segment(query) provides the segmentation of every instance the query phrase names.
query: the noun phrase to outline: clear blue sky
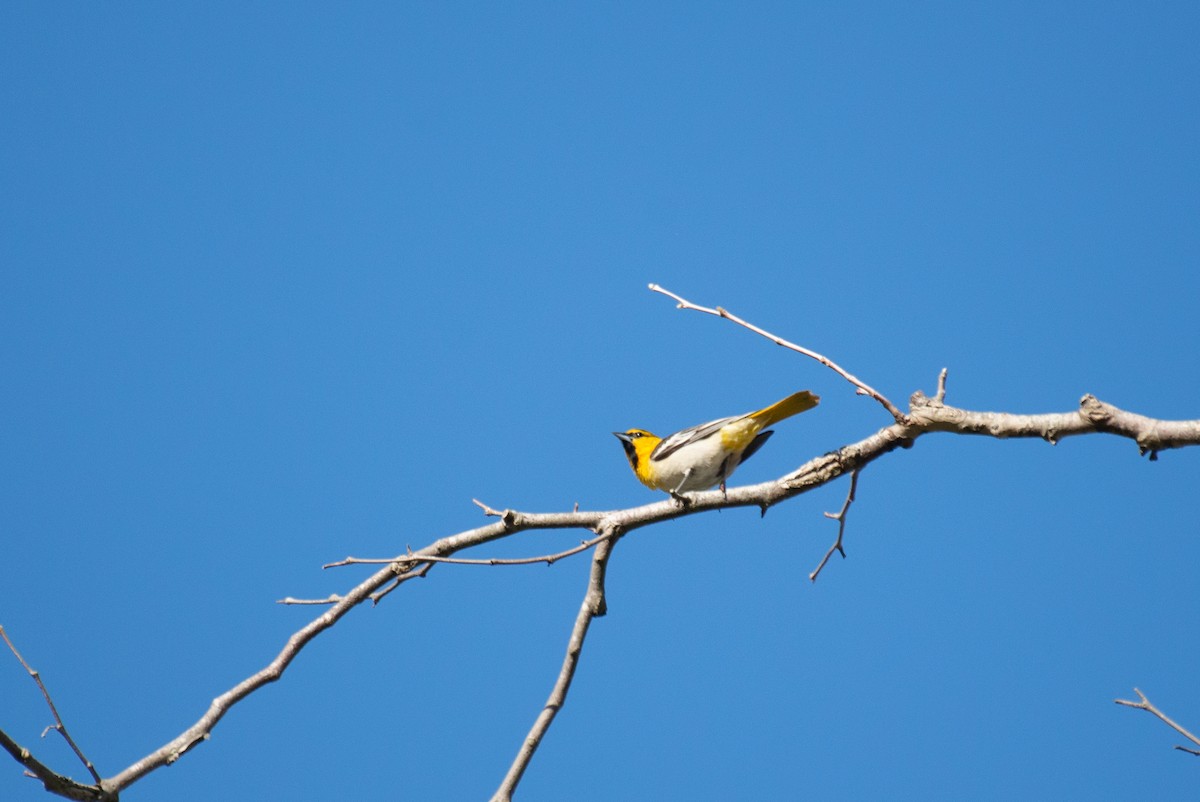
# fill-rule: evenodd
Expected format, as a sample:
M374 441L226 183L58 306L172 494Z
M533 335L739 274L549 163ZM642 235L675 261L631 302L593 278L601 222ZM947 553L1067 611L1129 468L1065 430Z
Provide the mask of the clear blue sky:
M1200 13L1194 3L805 4L7 4L0 15L0 621L43 675L79 742L109 776L190 726L215 696L266 663L315 610L277 606L276 598L344 592L366 572L319 567L347 555L389 556L484 522L470 498L529 511L631 507L657 498L634 481L611 431L637 425L662 432L758 407L806 386L824 397L819 409L788 423L736 478L760 482L887 425L888 417L827 370L713 318L678 311L647 282L735 312L832 357L900 402L950 368L950 404L1016 412L1070 411L1084 392L1154 417L1200 418L1197 370L1200 227ZM773 509L696 516L632 534L617 548L609 572L609 615L594 624L571 697L522 784L520 799L1195 799L1200 765L1157 720L1111 703L1137 685L1182 722L1200 730L1197 449L1141 460L1130 441L1092 436L1050 445L941 436L881 459L863 474L846 546L814 586L805 578L832 540L845 482ZM549 691L584 587L588 562L579 557L548 568L444 567L320 637L280 681L233 710L205 745L127 791L133 800L482 799L494 790ZM84 776L59 742L37 738L49 717L32 683L0 652L0 726L57 768ZM578 532L526 533L468 556L540 555L578 542ZM0 759L0 800L44 800L40 786Z

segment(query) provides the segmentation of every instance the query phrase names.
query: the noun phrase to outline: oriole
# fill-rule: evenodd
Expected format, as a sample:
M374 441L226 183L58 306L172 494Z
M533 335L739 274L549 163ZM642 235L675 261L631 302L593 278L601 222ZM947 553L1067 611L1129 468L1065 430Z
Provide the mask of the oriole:
M740 464L757 452L773 432L764 428L814 407L819 403L819 397L806 390L795 393L776 403L758 411L716 420L679 431L663 439L641 429L613 433L621 442L629 462L638 480L651 489L666 491L675 497L684 492L708 489L718 484L723 492L727 480Z

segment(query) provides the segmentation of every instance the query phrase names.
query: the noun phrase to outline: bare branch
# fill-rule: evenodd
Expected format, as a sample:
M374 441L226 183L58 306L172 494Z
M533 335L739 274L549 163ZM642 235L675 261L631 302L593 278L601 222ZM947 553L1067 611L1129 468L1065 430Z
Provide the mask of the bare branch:
M25 767L27 774L41 781L45 790L68 799L84 802L116 802L117 798L116 793L110 793L97 786L86 786L55 772L37 760L28 749L21 746L2 730L0 730L0 746L6 751L19 763Z
M1171 719L1155 706L1148 699L1136 686L1134 690L1140 701L1136 702L1120 699L1114 700L1116 704L1148 711L1198 746L1200 746L1200 739ZM1200 750L1176 744L1175 749L1200 757Z
M38 672L31 667L18 651L3 626L0 626L0 636L23 667L34 680L41 692L53 716L55 723L46 728L43 734L51 729L58 731L91 775L97 784L101 783L101 778L91 761L86 757L68 732L50 695Z
M509 802L524 773L555 717L564 704L577 667L587 633L593 619L607 613L604 584L608 560L619 536L619 531L613 530L607 534L594 553L586 592L569 639L567 650L561 669L547 701L524 740L513 763L493 797L491 802Z
M322 599L300 599L292 597L287 597L277 600L276 604L287 605L327 605L334 604L342 600L344 597L338 594L332 594Z
M846 556L843 546L843 541L845 526L848 510L855 500L858 478L861 471L861 467L853 470L851 474L850 486L843 505L838 513L825 512L824 515L828 518L838 521L838 534L835 542L827 551L817 567L809 576L811 582L815 582L819 574L835 551L841 554L844 560Z
M206 713L177 737L90 790L93 800L113 796L151 771L172 763L204 739L234 705L263 686L280 678L300 650L356 606L368 601L377 603L408 580L426 575L441 558L528 529L572 528L604 533L618 531L624 534L655 523L714 510L747 506L766 508L830 482L845 473L851 473L898 448L912 446L919 437L936 431L997 437L1039 437L1052 443L1065 436L1105 432L1134 439L1143 452L1200 444L1200 421L1161 421L1123 411L1085 395L1078 411L1037 415L1015 415L957 409L943 404L942 384L934 399L915 393L905 422L888 426L862 440L813 459L781 478L753 485L687 494L686 506L668 498L634 508L604 512L519 513L509 510L499 513L481 504L498 521L437 540L384 566L348 592L314 600L284 599L283 603L328 605L327 609L291 636L269 664L214 699ZM610 553L615 539L595 540L593 578L605 567L594 560ZM540 740L558 708L548 705L534 730ZM50 779L59 777L48 770L41 777L49 789L66 797L76 792L72 787L51 788ZM562 675L551 700L564 698L571 676ZM8 751L25 766L33 759L12 743ZM588 597L600 605L603 594ZM523 773L527 759L514 769ZM567 653L572 666L579 656Z
M948 368L943 368L939 373L937 390L933 402L937 405L943 405L946 393L946 385L948 374Z
M406 582L415 578L423 578L434 566L434 562L426 562L411 570L405 570L412 563L396 564L392 566L393 571L400 572L392 581L382 588L369 595L373 605L377 604L386 596Z
M383 592L377 591L369 596L372 602L376 602L384 595L400 584L414 578L421 578L432 568L433 562L423 562L414 570L408 570L405 566L411 566L415 561L409 560L405 561L401 558L386 561L396 576L391 580L391 584ZM300 599L292 597L277 600L276 604L289 605L323 605L336 604L342 601L347 597L337 594L331 594L325 598L315 599Z
M511 566L537 564L551 565L560 560L580 553L603 541L614 537L613 532L583 541L573 548L551 554L519 558L481 558L477 559L449 557L425 556L420 558L420 562L432 562L462 565L497 566ZM362 558L348 557L340 561L322 566L324 568L357 565L388 564L413 559L411 550L408 557L378 558Z
M472 499L472 502L483 510L485 515L489 517L498 517L506 526L511 527L516 524L517 514L513 510L507 509L503 511L498 511L485 504L477 499Z
M1001 439L1038 437L1054 445L1064 437L1102 432L1129 438L1137 442L1141 455L1149 452L1153 461L1159 451L1188 446L1200 445L1200 420L1159 420L1125 411L1087 394L1082 397L1079 409L1073 412L1021 415L1008 413L968 411L941 404L936 397L931 399L918 390L911 398L909 416L914 425L911 431L918 435L933 431L983 435Z
M1149 453L1149 459L1155 462L1159 451L1189 445L1195 445L1200 437L1200 420L1184 421L1161 421L1138 414L1121 410L1088 394L1081 399L1081 414L1091 422L1097 430L1132 438L1137 442L1141 454Z
M815 360L834 371L857 388L857 394L869 396L882 404L898 423L903 424L907 422L906 416L888 399L879 392L854 376L826 357L816 352L786 340L740 318L720 307L710 308L696 305L656 284L651 283L648 289L663 294L676 300L680 309L689 309L727 319L752 331L770 340L776 344L794 351Z

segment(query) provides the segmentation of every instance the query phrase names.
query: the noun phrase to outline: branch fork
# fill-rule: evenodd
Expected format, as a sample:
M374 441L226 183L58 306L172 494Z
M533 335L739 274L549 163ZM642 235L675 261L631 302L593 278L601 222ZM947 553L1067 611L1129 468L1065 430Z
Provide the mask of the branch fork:
M1144 693L1135 687L1134 691L1139 698L1137 702L1119 699L1113 701L1117 704L1147 711L1154 715L1184 737L1200 747L1200 739L1177 723L1150 702ZM1200 749L1179 745L1175 745L1174 749L1200 757Z

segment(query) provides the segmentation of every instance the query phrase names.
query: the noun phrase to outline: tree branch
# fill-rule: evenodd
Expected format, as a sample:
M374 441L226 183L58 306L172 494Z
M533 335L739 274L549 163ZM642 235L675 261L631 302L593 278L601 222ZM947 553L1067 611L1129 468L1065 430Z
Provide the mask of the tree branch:
M857 442L810 460L783 477L754 485L688 494L686 506L668 499L628 509L602 512L536 513L498 512L481 504L487 514L499 518L496 522L440 539L386 565L346 593L308 602L290 599L285 602L328 604L329 608L291 636L280 651L265 667L215 698L201 718L169 742L112 777L84 787L43 767L5 735L0 742L15 759L33 770L51 792L73 799L112 800L116 794L153 770L174 762L204 739L235 704L265 685L278 679L305 646L363 601L377 602L409 580L423 576L443 557L528 529L580 528L595 533L619 532L623 535L643 526L708 511L745 506L768 507L814 489L846 473L853 472L899 447L911 447L919 437L934 431L1002 437L1037 437L1053 444L1063 437L1102 432L1133 439L1142 453L1200 444L1200 421L1162 421L1130 413L1085 395L1077 411L1033 415L969 411L944 405L944 374L933 399L916 392L903 419ZM566 695L576 662L575 635L581 639L596 612L585 615L581 607L564 667L550 699L530 734L536 741L523 749L498 795L511 792ZM587 603L603 607L603 570L616 538L597 541Z
M836 372L855 387L858 394L870 396L884 406L898 424L907 423L906 416L886 397L823 355L804 347L786 340L740 318L720 307L710 308L697 305L652 282L648 289L668 296L677 301L678 308L697 311L726 319L760 335L781 346L813 359Z
M519 558L488 558L474 559L449 557L423 556L420 561L462 565L497 566L511 566L537 564L543 563L549 566L562 559L580 553L605 540L615 537L616 532L611 532L583 541L573 548L551 554ZM352 565L389 564L412 559L413 553L410 548L406 556L386 558L359 558L348 556L342 560L324 565L322 568L342 567Z
M547 701L524 740L513 763L493 797L491 802L510 802L518 784L554 719L564 704L577 667L587 633L593 619L605 615L607 611L604 582L608 560L620 534L615 529L608 538L599 544L594 552L587 589L570 636L563 664Z
M910 416L920 433L935 431L982 435L1003 439L1037 437L1054 444L1064 437L1096 433L1107 433L1135 440L1142 455L1149 453L1152 462L1160 451L1200 444L1200 420L1159 420L1126 411L1086 394L1081 398L1079 409L1073 412L1024 415L996 412L974 412L947 406L936 397L931 399L918 390L910 400Z
M1200 746L1200 739L1171 719L1155 706L1148 699L1137 687L1133 689L1138 696L1140 701L1136 702L1119 699L1113 701L1117 704L1148 711L1198 746ZM1176 744L1175 749L1200 757L1200 750Z
M849 509L855 500L858 478L862 468L852 471L850 484L844 504L838 513L824 513L825 517L838 521L838 533L835 542L827 551L814 571L809 574L810 581L815 582L819 574L835 551L841 554L844 560L846 555L842 544L843 540L846 520Z
M31 667L22 656L9 637L3 626L0 626L0 636L23 667L34 680L41 692L53 716L54 724L47 727L43 734L52 729L58 731L97 783L102 781L93 764L83 753L67 730L49 693L38 672Z
M26 768L26 773L42 782L45 789L49 792L65 798L82 802L117 802L117 794L106 792L96 786L83 785L54 771L37 760L27 748L22 747L5 732L0 729L0 744L15 760Z

